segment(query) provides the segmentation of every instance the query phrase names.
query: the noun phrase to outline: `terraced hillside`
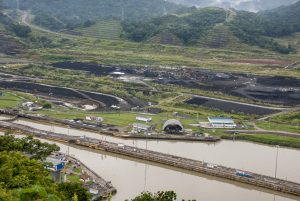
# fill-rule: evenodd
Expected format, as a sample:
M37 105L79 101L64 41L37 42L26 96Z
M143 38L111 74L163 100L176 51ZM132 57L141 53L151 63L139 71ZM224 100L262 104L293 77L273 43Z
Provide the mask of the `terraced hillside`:
M121 29L122 29L119 21L115 20L101 20L103 21L99 21L95 24L87 28L79 28L75 29L75 31L80 33L84 36L100 39L104 39L119 40L120 38L121 33Z

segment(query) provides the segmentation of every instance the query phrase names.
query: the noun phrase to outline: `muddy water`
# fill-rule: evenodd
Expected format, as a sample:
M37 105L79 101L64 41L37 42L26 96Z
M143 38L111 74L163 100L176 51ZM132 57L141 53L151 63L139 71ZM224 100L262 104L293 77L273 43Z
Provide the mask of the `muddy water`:
M15 122L22 124L45 130L61 133L80 136L85 135L92 138L105 139L110 141L139 147L180 156L209 162L224 165L230 167L246 170L270 176L275 176L275 170L277 150L274 146L270 146L246 142L236 141L223 141L216 143L185 142L145 140L127 140L105 136L95 133L72 129L68 129L63 127L46 125L22 120L19 120ZM277 177L300 183L300 150L279 147L278 150Z
M136 161L129 160L128 158L120 158L115 155L108 155L102 152L93 152L83 149L70 147L70 154L75 156L100 175L107 180L111 181L118 191L116 195L113 197L113 201L121 201L130 198L132 198L143 191L148 191L155 192L161 190L174 190L178 195L178 200L185 199L195 199L198 201L204 200L215 201L227 200L234 201L285 201L298 200L298 198L296 197L283 194L273 194L274 192L234 182L230 182L213 177L200 174L194 174L188 171L182 172L177 169L170 169L164 166L156 166L150 163L149 164L145 164L138 160ZM61 148L61 152L67 152L67 145L58 144Z

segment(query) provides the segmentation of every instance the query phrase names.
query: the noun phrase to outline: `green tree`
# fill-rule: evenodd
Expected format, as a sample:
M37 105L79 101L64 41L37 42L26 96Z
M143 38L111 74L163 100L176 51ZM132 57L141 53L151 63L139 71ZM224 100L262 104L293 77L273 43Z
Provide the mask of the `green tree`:
M37 161L31 160L17 152L10 152L4 151L0 153L0 182L1 186L7 189L25 188L32 185L43 184L46 186L51 183L51 179L47 177L49 174L44 168L42 164Z
M12 135L6 135L4 136L0 136L0 151L17 151L24 152L31 155L31 158L38 159L44 159L53 152L59 151L60 148L56 145L55 144L43 143L39 140L35 139L31 136L19 139L16 138Z
M173 191L160 191L154 194L153 194L149 192L144 192L140 194L140 195L130 201L172 201L176 200L176 193Z
M32 31L30 27L18 24L12 24L10 27L10 28L17 36L22 37L28 37L28 36L31 32Z
M52 107L53 106L49 103L44 103L43 106L44 109L51 109Z
M59 183L57 189L66 199L67 200L73 200L75 199L75 195L77 196L78 200L83 201L89 201L90 199L90 195L85 188L84 189L81 183Z

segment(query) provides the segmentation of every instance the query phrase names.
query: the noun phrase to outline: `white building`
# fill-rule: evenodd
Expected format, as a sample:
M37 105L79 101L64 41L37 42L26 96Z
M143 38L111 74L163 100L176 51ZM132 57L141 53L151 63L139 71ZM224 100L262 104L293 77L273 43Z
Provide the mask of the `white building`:
M22 103L22 105L23 109L31 111L40 110L42 109L42 107L37 105L38 104L36 104L32 102L26 102Z
M208 120L212 127L215 128L236 128L237 126L234 121L234 120L230 118L214 117L209 117Z
M105 120L101 117L91 116L86 116L86 120L89 121L99 122L103 122Z
M137 116L136 119L138 121L140 121L148 123L152 121L152 117L151 117Z

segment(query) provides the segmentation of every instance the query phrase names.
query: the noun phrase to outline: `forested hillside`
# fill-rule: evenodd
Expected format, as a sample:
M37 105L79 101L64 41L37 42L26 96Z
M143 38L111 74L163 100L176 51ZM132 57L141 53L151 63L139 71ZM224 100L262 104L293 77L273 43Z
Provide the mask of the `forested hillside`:
M240 1L234 0L167 0L171 2L189 6L206 7L211 6L215 6L225 8L232 8L240 10L251 11L258 11L272 9L284 5L289 5L297 2L297 0L238 0Z
M38 0L22 0L19 5L20 9L29 10L37 17L33 20L36 24L55 30L67 28L74 28L80 25L85 25L87 26L93 23L93 21L100 19L114 19L130 21L138 21L150 19L152 17L159 16L176 11L181 6L162 0L100 0L66 0L60 1ZM17 8L16 1L4 0L4 6L11 8Z
M300 31L300 1L290 6L284 6L277 8L273 10L261 12L257 14L248 12L238 11L235 19L231 24L232 29L235 35L243 41L249 44L256 45L276 51L283 53L289 53L294 51L294 49L290 44L286 47L280 45L273 40L272 37L278 37L287 36Z
M122 25L125 32L125 36L130 39L137 42L145 41L158 34L162 32L166 32L175 35L179 39L185 44L191 44L198 40L201 35L205 33L208 29L212 28L216 24L225 22L226 16L226 11L222 9L216 8L207 8L205 9L195 9L188 13L183 14L179 15L171 15L155 18L147 22L124 22Z
M298 32L300 31L300 1L290 6L283 6L272 10L259 13L260 16L267 19L266 26L266 31L267 35L272 36L277 36L275 37L289 35L293 33Z
M146 22L129 22L123 23L124 36L131 40L138 42L142 41L146 41L154 37L155 38L163 33L164 41L166 41L166 33L168 33L170 37L170 41L174 41L174 35L182 43L186 45L198 45L197 41L207 38L207 34L211 34L216 28L218 26L217 30L222 36L222 29L226 37L232 38L231 35L237 38L243 43L257 46L282 53L286 54L296 51L292 45L284 45L280 44L274 40L274 37L280 37L289 35L300 31L300 1L294 5L283 7L268 11L257 13L249 12L245 11L227 10L219 8L204 8L200 9L192 8L186 9L186 8L178 10L177 14L160 17L155 18ZM218 44L213 47L221 47L220 41L214 42Z

